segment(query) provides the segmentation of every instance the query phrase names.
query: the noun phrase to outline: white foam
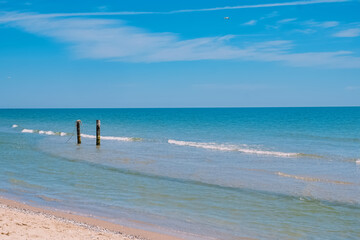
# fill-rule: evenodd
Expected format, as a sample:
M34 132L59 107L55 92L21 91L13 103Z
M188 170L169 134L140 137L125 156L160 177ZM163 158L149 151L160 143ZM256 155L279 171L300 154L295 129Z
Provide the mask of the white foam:
M57 135L52 131L46 131L41 130L37 133L41 134L50 135Z
M85 138L89 138L94 139L97 137L95 135L81 134L81 137Z
M27 133L34 133L34 130L30 129L24 129L20 132Z
M182 146L187 146L201 148L214 150L225 151L235 151L244 153L249 154L265 155L269 155L281 157L294 157L299 156L299 153L288 153L284 152L268 151L249 148L245 145L240 146L236 145L230 145L211 143L190 142L186 141L180 141L168 139L168 143L177 145Z
M24 129L23 128L21 132L26 133L35 133L43 135L49 135L66 136L71 134L64 132L58 132L42 130ZM101 140L120 141L140 141L143 139L139 138L126 137L108 136L101 136ZM80 135L84 138L95 139L96 137L95 135L83 134ZM14 128L18 127L19 126L14 124L14 125L11 126Z
M359 165L360 165L360 159L358 159L354 162Z
M125 137L121 137L105 136L100 137L105 140L109 140L122 141L131 141L135 140L133 138Z
M52 131L38 130L28 129L24 129L20 132L27 133L36 133L44 135L53 135L66 136L67 134L68 133L62 132L56 132Z
M132 141L136 140L134 138L126 137L122 137L106 136L101 136L101 140L105 140L122 141ZM82 137L85 138L95 139L96 137L95 135L81 134Z

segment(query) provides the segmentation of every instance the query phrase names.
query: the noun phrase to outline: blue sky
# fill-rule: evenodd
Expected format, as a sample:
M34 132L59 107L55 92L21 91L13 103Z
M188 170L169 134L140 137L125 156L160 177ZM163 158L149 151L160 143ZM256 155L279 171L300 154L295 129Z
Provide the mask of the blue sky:
M167 1L155 1L137 0L128 1L92 0L86 1L0 0L0 81L1 85L0 108L97 107L257 107L298 106L360 106L360 0L306 0L302 1L276 0Z

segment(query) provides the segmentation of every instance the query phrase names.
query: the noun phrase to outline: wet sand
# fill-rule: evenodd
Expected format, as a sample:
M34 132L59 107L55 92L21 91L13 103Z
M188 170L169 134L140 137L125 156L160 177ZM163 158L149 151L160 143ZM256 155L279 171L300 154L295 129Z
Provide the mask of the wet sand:
M67 239L80 239L88 240L92 239L103 240L111 239L126 240L180 240L180 238L158 233L123 226L97 219L59 211L43 209L0 197L0 239L50 239L54 240Z

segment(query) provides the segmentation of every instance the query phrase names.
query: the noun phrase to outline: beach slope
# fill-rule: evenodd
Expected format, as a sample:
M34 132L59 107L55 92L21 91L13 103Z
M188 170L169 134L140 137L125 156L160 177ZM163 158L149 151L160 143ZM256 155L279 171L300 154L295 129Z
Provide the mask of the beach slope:
M0 198L0 239L50 239L54 240L61 239L75 239L88 240L92 239L101 240L113 239L120 240L137 240L150 239L148 240L160 239L179 240L179 238L162 234L122 226L97 219L63 212L44 209L31 206L4 198Z

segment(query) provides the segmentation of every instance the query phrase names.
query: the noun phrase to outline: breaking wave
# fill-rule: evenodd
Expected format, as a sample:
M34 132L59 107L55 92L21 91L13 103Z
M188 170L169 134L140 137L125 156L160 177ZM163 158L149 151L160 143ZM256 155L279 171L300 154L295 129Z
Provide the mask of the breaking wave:
M30 129L22 128L21 132L24 133L33 133L45 135L65 136L71 136L74 134L72 133L60 132L48 131L42 130ZM142 138L126 137L106 136L101 136L101 140L123 141L142 141ZM83 134L81 134L81 137L86 138L95 139L96 137L95 135ZM13 127L11 128L18 128L19 126L15 124L11 126Z
M234 151L243 153L247 154L268 155L280 157L292 157L311 156L315 157L316 155L314 155L299 153L279 152L275 151L259 150L260 149L251 148L244 144L242 145L231 145L225 144L207 143L195 142L183 141L179 141L170 139L169 138L168 143L180 146L187 146L206 149L222 151Z
M101 136L101 140L105 140L122 141L139 141L143 140L141 138L127 137L123 137L107 136ZM95 139L96 137L95 135L81 134L82 137L85 138Z
M36 133L46 135L57 135L61 136L72 135L64 132L58 132L48 131L40 130L26 129L22 129L21 133Z

